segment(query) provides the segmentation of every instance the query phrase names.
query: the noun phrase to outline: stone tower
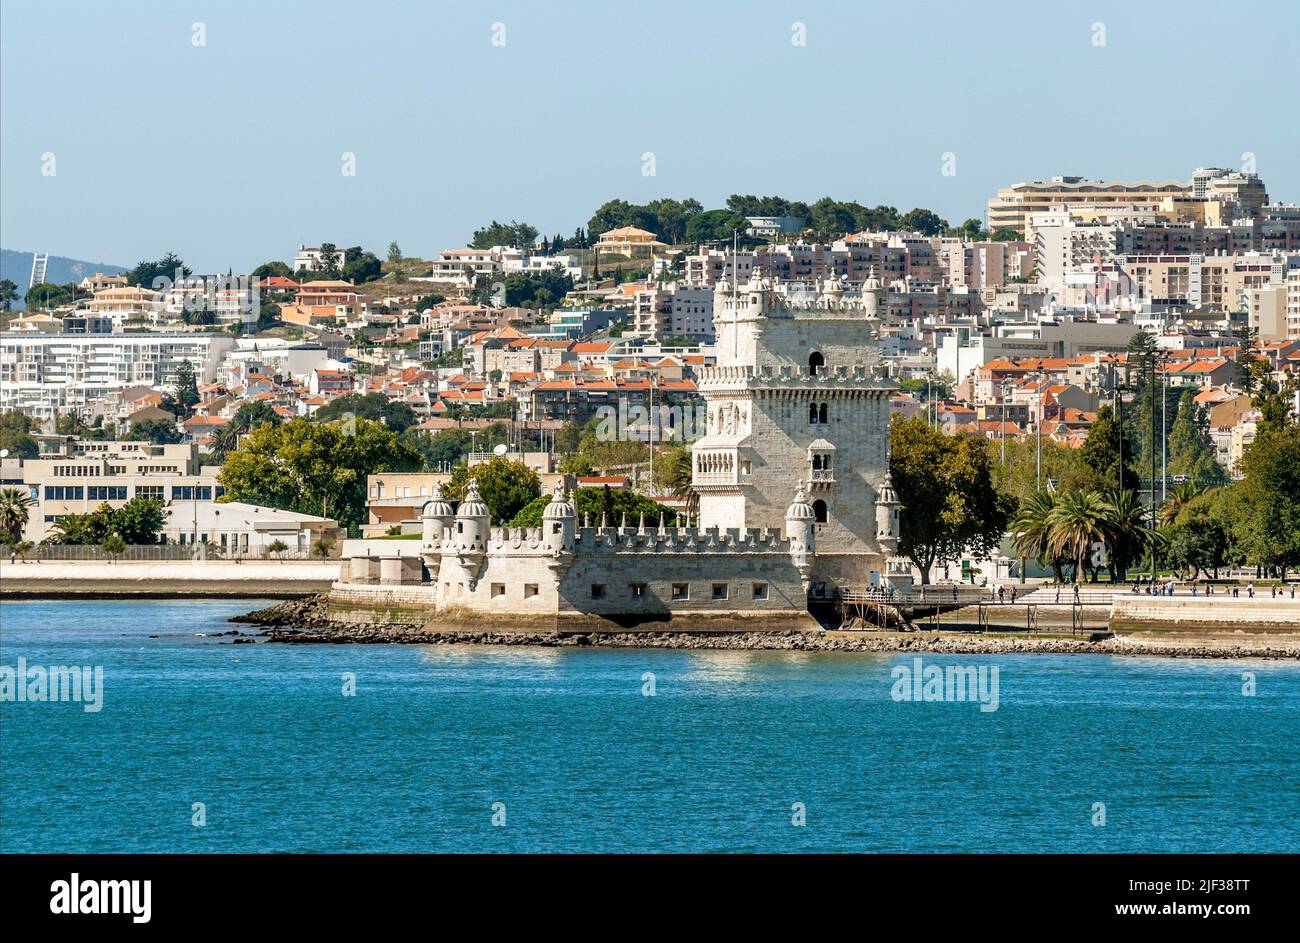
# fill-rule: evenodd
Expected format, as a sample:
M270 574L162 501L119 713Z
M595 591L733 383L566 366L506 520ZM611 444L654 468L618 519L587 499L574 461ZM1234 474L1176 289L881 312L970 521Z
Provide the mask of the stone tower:
M884 580L889 546L881 546L876 504L887 475L889 398L895 387L882 376L879 357L879 281L869 278L860 296L850 302L838 280L832 278L805 297L782 294L756 272L745 285L718 284L713 302L718 365L700 372L699 389L707 405L707 434L693 446L693 484L700 497L701 527L784 527L790 493L799 487L815 515L816 553L812 568L812 581L859 587Z

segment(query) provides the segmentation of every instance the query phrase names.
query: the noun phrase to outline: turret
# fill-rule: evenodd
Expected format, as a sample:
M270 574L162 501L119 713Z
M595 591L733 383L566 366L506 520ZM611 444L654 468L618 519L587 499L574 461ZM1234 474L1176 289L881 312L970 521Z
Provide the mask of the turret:
M491 521L489 509L482 500L476 482L471 478L455 516L455 531L452 540L459 556L476 560L482 558L486 551Z
M790 543L790 556L800 575L805 591L808 589L811 559L815 554L815 531L816 519L814 510L808 503L805 496L802 482L800 482L795 497L786 512L785 520L786 536Z
M871 319L878 318L881 297L883 290L880 280L876 276L874 264L869 271L868 277L864 283L862 293L862 302L866 318Z
M563 480L557 482L550 502L543 511L543 538L545 545L552 555L557 557L562 554L573 552L574 548L576 521L576 510L566 495Z
M422 528L421 555L431 579L436 583L440 569L441 558L440 551L454 516L451 505L442 498L440 486L435 485L434 492L431 500L425 503L421 515Z
M441 485L435 485L432 497L423 507L421 516L422 526L422 549L435 549L444 538L446 528L450 526L455 514L450 504L442 498Z
M890 473L886 471L884 478L878 485L876 503L876 541L882 552L888 555L894 554L897 550L900 535L899 511L900 503L893 487Z

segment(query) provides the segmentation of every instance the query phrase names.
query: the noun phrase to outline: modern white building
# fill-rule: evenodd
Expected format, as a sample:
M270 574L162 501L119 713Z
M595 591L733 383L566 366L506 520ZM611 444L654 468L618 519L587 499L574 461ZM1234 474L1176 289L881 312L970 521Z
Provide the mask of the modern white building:
M212 383L223 357L234 347L236 339L225 333L31 334L0 333L0 412L16 410L44 420L60 412L85 408L114 391L133 386L169 387L175 383L177 370L183 360L192 364L198 383Z

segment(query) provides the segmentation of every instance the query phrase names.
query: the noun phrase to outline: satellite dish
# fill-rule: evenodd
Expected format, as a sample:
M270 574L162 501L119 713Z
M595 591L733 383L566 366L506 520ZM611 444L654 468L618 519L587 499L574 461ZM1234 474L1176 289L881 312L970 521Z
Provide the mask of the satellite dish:
M506 454L508 450L507 446L503 443L494 447L493 453L498 456L502 456Z

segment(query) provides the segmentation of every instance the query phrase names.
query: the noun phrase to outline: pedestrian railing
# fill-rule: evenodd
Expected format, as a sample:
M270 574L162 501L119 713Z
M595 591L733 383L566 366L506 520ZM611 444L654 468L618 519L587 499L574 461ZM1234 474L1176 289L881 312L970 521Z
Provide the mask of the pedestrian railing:
M228 562L298 560L322 560L319 556L307 550L294 549L274 554L263 548L238 551L223 550L218 546L165 544L151 545L128 545L119 553L110 553L97 545L40 544L22 554L15 554L12 546L1 550L6 560L14 555L18 561L31 562L50 561L155 562L184 561L201 562L207 560ZM324 562L338 562L335 558Z

